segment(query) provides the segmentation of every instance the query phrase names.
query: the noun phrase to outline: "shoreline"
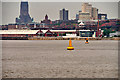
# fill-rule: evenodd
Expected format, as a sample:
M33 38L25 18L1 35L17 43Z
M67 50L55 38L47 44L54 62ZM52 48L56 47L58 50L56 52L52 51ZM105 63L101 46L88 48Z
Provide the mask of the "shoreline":
M78 38L80 37L69 38L57 37L38 37L40 38L36 37L7 37L9 38L5 37L0 39L3 40L70 40L68 39L75 40L85 40L87 38L85 37L80 38L82 37ZM101 38L93 37L95 38L91 37L88 37L89 40L120 40L120 38L119 37L107 38Z
M58 38L54 37L44 37L40 38L28 38L28 40L70 40L68 39L75 40L85 40L86 38L87 37L81 38L66 38L58 37L60 38L56 37ZM90 37L87 39L92 40L120 40L120 38L119 37L115 38L92 38Z

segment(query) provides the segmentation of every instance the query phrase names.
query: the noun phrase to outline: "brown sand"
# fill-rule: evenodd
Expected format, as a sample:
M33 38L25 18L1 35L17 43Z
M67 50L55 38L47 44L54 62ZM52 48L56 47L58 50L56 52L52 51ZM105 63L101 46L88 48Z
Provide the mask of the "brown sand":
M67 51L67 47L69 42L68 40L36 40L4 40L3 43L2 50L3 50L2 54L3 68L3 73L2 77L5 78L117 78L118 76L118 41L109 40L93 41L89 41L89 44L85 44L85 41L80 41L76 40L72 41L75 49L74 51Z

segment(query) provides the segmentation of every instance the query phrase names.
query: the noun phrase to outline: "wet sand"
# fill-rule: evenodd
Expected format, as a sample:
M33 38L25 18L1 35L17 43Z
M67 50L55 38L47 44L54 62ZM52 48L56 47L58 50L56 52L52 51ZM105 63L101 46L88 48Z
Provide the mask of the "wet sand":
M3 62L2 69L3 74L2 75L3 78L117 78L118 76L118 41L112 40L103 40L95 41L97 40L91 41L93 40L89 41L89 44L85 44L85 41L83 40L73 40L73 48L74 46L75 50L71 51L66 50L69 42L68 40L3 40L2 43L2 60Z

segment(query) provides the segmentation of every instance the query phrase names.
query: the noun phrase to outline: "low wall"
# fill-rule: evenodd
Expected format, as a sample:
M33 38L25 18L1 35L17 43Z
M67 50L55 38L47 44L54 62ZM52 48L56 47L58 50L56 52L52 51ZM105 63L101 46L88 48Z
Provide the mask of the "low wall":
M1 37L0 40L28 40L28 38L26 37Z
M28 40L70 40L68 39L75 40L85 40L86 38L87 37L80 38L82 37L78 38L68 38L56 37L43 37L37 38L31 37L33 38L28 38ZM89 40L120 40L120 38L116 37L117 38L91 38L93 37L89 38Z
M87 37L83 37L81 38L82 37L74 38L70 38L56 37L38 37L40 38L36 37L28 37L30 38L26 37L1 37L0 40L70 40L68 39L75 40L85 40L86 38ZM109 38L96 38L90 37L87 39L92 40L120 40L120 38L119 37Z

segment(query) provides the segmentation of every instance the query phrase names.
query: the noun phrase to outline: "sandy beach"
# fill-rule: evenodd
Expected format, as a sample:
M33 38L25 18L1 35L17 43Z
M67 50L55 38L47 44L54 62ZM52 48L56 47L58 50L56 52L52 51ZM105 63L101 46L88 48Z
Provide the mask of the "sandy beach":
M5 78L117 78L118 76L118 41L116 40L91 40L90 39L89 44L85 44L85 41L83 40L72 40L73 46L76 49L72 51L68 51L67 49L69 41L67 40L3 40L2 43L2 77Z

